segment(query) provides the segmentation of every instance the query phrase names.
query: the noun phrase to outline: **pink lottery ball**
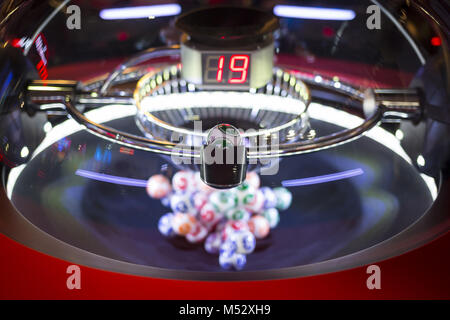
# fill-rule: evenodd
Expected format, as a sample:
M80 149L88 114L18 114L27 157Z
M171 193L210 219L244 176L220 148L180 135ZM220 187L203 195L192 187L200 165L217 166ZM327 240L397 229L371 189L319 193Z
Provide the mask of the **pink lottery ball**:
M270 226L269 222L265 217L258 215L252 217L248 223L249 228L252 233L254 234L255 238L259 239L263 239L264 238L269 234L270 230Z
M215 209L210 203L206 203L203 207L200 212L199 219L202 224L209 230L210 230L219 223L223 216L215 210Z
M207 228L202 225L201 223L197 222L192 229L186 236L186 238L189 242L194 243L199 243L206 239L208 232Z
M154 175L147 181L146 190L148 195L153 198L157 199L161 199L167 196L171 191L171 185L169 179L163 175L159 174L155 175Z
M232 220L228 221L227 221L224 227L221 232L222 232L222 240L225 241L230 235L236 231L248 231L249 229L247 222L241 220L237 220L231 221Z
M258 189L260 186L260 178L258 174L254 171L249 171L251 172L247 172L246 176L246 180L253 188Z
M205 206L208 201L208 195L203 192L199 191L193 195L193 203L196 210L200 212L204 206Z
M194 187L194 184L193 173L188 171L177 171L172 178L172 186L175 191L178 192L193 191Z
M175 233L182 236L185 236L193 230L197 222L195 218L191 215L183 213L177 213L173 216L172 221L172 227Z

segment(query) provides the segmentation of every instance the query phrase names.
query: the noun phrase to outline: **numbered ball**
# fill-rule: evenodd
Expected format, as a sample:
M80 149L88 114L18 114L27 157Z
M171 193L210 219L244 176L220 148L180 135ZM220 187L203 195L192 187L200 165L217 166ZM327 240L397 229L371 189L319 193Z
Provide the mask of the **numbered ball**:
M192 196L192 200L194 208L199 212L200 212L206 203L207 203L209 198L207 194L203 192L199 191L196 191Z
M156 199L161 199L167 196L171 191L171 185L169 179L163 175L159 174L151 176L147 182L146 189L146 190L149 196Z
M233 232L238 231L246 231L250 230L248 224L244 221L227 221L223 226L223 227L219 225L216 229L221 232L222 238L223 241L227 240L230 234L231 235Z
M231 209L226 212L226 218L230 220L241 221L248 221L250 218L250 214L247 210L242 208L237 208L239 209Z
M260 189L264 196L264 209L273 208L277 205L277 198L274 192L271 188L267 187L263 187Z
M278 224L280 219L278 210L275 208L270 208L265 210L264 210L261 215L268 220L270 227L271 228L275 228Z
M195 218L192 216L188 214L181 213L177 213L173 216L172 221L172 227L175 233L182 236L185 236L193 230L197 222Z
M235 231L230 234L226 242L230 242L235 244L237 253L246 254L248 254L254 251L256 243L255 237L250 231L246 230L238 230L240 231Z
M195 178L193 173L189 171L177 171L172 178L172 186L175 192L191 192L195 190Z
M186 213L195 213L195 210L192 204L191 197L192 196L188 193L176 193L171 196L170 203L171 208L173 212Z
M250 171L252 172L247 172L246 179L245 181L247 181L249 185L253 187L254 189L258 189L260 186L260 178L258 174L254 171Z
M175 233L172 227L172 222L174 214L172 213L167 213L160 217L160 218L158 222L158 229L162 235L166 236L167 237L173 236Z
M251 186L248 182L244 181L241 185L233 189L232 190L237 197L238 201L238 206L241 207L245 206L253 202L255 197L256 191L256 189Z
M246 261L246 257L244 254L240 254L238 253L236 254L235 254L233 258L234 258L233 265L236 270L241 270L245 267L247 260Z
M248 223L249 228L253 235L254 235L256 239L261 239L266 238L270 231L270 226L269 222L265 217L258 215L252 217Z
M161 199L161 204L166 207L170 207L171 194L168 194L167 196Z
M292 202L292 196L291 192L287 189L283 187L278 187L273 190L276 196L277 200L277 202L276 207L280 210L285 210L290 207L290 206Z
M222 244L221 236L219 233L215 232L208 235L205 241L204 246L205 249L208 253L213 254L218 254L220 249L220 247Z
M223 256L227 256L231 257L232 256L236 253L238 248L237 245L236 241L233 241L229 239L228 239L221 244L219 254Z
M214 206L214 207L217 212L224 213L229 210L236 207L237 203L237 199L236 194L230 191L215 191L210 194L209 199L209 203Z
M252 213L257 214L263 211L264 209L264 205L265 199L263 194L261 190L257 190L253 199L250 203L244 206L245 209Z
M222 268L226 270L234 269L238 270L242 270L246 264L246 256L243 254L236 253L231 256L227 255L228 254L220 255L219 258L219 263Z
M208 204L205 204L200 212L199 219L202 224L209 230L213 229L222 219L223 215L215 210L215 209L210 203L206 203Z
M207 237L208 233L208 231L201 223L197 222L194 226L192 230L186 235L186 238L189 242L194 243L199 243L203 241Z

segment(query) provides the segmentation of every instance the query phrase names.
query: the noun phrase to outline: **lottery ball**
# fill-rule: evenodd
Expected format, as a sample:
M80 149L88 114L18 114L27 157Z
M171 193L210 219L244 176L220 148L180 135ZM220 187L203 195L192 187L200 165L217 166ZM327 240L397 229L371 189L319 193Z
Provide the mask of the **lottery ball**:
M195 180L194 175L192 172L188 171L177 171L172 178L172 186L175 192L181 192L194 191L195 187Z
M233 268L234 260L232 255L227 254L229 253L219 254L219 263L222 268L226 270L229 270Z
M247 210L238 208L239 209L231 209L227 211L225 215L226 215L227 219L232 220L244 221L248 221L250 218L250 214Z
M271 228L275 228L279 222L280 218L279 217L279 213L277 209L275 208L270 208L265 210L264 210L261 215L268 220L270 227Z
M253 187L254 189L258 189L260 186L260 178L258 174L254 171L250 171L252 172L247 172L246 176L246 180L244 181L247 181L249 185Z
M158 229L162 235L169 237L174 235L175 234L173 229L172 226L172 222L174 214L172 213L167 213L160 217L160 218L158 222Z
M222 255L226 255L230 257L235 253L237 252L237 245L236 241L232 241L228 239L221 244L219 254Z
M276 187L278 188L274 188L273 192L275 193L277 200L277 202L276 207L280 210L286 210L291 205L292 201L292 196L291 192L287 189L283 187Z
M209 199L209 203L212 204L217 212L224 213L230 209L234 208L237 204L237 198L235 194L233 192L229 191L215 191L210 194Z
M244 206L245 209L252 213L256 213L255 214L262 212L264 208L264 204L265 200L263 192L261 190L257 190L255 194L255 196L251 202Z
M234 259L233 263L233 267L237 270L241 270L245 267L246 263L246 256L243 254L236 253L233 257Z
M256 243L255 237L250 231L244 230L238 230L240 231L235 231L230 234L226 242L231 242L232 244L233 242L236 247L236 252L239 253L244 254L248 254L254 251Z
M182 236L185 236L193 230L197 222L195 218L192 216L188 214L180 213L175 213L172 219L172 227L175 233Z
M146 189L146 190L149 196L156 199L160 199L166 197L171 191L171 185L169 179L163 175L159 174L151 176L147 182Z
M207 237L208 233L208 231L201 223L197 222L192 229L186 236L186 238L189 242L194 243L199 243L203 241Z
M192 200L194 208L199 212L201 211L201 210L208 201L209 198L207 194L203 192L199 191L196 191L192 196Z
M266 237L269 234L270 230L270 226L269 222L265 217L258 215L252 217L248 223L249 228L252 233L255 237L257 239L262 239Z
M171 194L170 194L165 197L161 199L161 204L166 207L170 207Z
M213 206L209 203L208 203L203 206L203 207L200 212L199 217L200 222L209 230L210 230L222 220L223 216L221 213L217 212Z
M173 212L187 213L191 213L195 211L194 210L191 200L191 195L188 193L176 193L171 196L170 205Z
M246 256L243 254L236 253L230 256L228 254L224 254L219 256L219 263L222 268L226 270L234 269L238 270L242 270L244 267L246 263Z
M216 229L221 232L222 239L223 241L227 240L230 235L236 231L238 231L243 230L241 231L249 230L249 228L248 224L244 221L236 221L230 220L232 221L227 221L223 226L223 227L219 225Z
M256 193L256 189L251 186L248 182L244 181L241 185L233 189L233 191L237 197L238 201L238 206L245 206L251 203L254 199Z
M205 250L209 253L211 254L215 254L219 253L220 248L222 243L221 237L219 233L215 232L208 235L205 241L204 246Z
M263 193L264 197L264 208L266 209L275 207L277 204L277 198L274 192L271 188L267 187L263 187L259 190Z

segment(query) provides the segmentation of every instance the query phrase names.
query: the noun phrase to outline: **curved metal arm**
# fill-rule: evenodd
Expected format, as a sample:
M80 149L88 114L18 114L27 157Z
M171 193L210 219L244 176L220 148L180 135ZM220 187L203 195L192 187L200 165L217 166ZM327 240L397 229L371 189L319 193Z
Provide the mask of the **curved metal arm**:
M181 157L200 157L200 148L184 145L180 145L167 141L154 140L120 131L113 128L96 123L90 120L82 113L76 109L68 97L63 102L69 115L76 121L84 126L92 133L99 136L104 139L127 146L143 150ZM359 137L376 125L382 119L382 111L379 110L368 119L363 122L360 126L333 134L311 140L288 144L275 145L271 146L269 150L263 151L257 151L250 149L248 153L248 158L253 159L292 155L317 151L332 147L349 142Z
M124 70L128 68L139 64L151 59L162 57L171 56L175 54L179 54L180 50L180 45L172 45L174 46L152 48L140 53L121 64L112 72L109 75L102 86L100 90L100 95L105 95L108 89L112 83Z

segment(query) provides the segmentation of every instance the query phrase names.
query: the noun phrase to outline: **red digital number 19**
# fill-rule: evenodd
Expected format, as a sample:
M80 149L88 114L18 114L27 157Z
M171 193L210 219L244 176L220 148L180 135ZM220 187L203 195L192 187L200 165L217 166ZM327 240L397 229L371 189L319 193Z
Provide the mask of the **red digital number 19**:
M238 84L244 83L247 79L248 70L249 62L249 56L247 55L232 55L230 61L229 68L231 72L230 73L230 77L228 81L229 83ZM239 72L241 73L240 77L232 77L233 73L234 72ZM242 65L241 66L237 66L237 61L243 61ZM220 66L220 58L219 60L219 68Z

